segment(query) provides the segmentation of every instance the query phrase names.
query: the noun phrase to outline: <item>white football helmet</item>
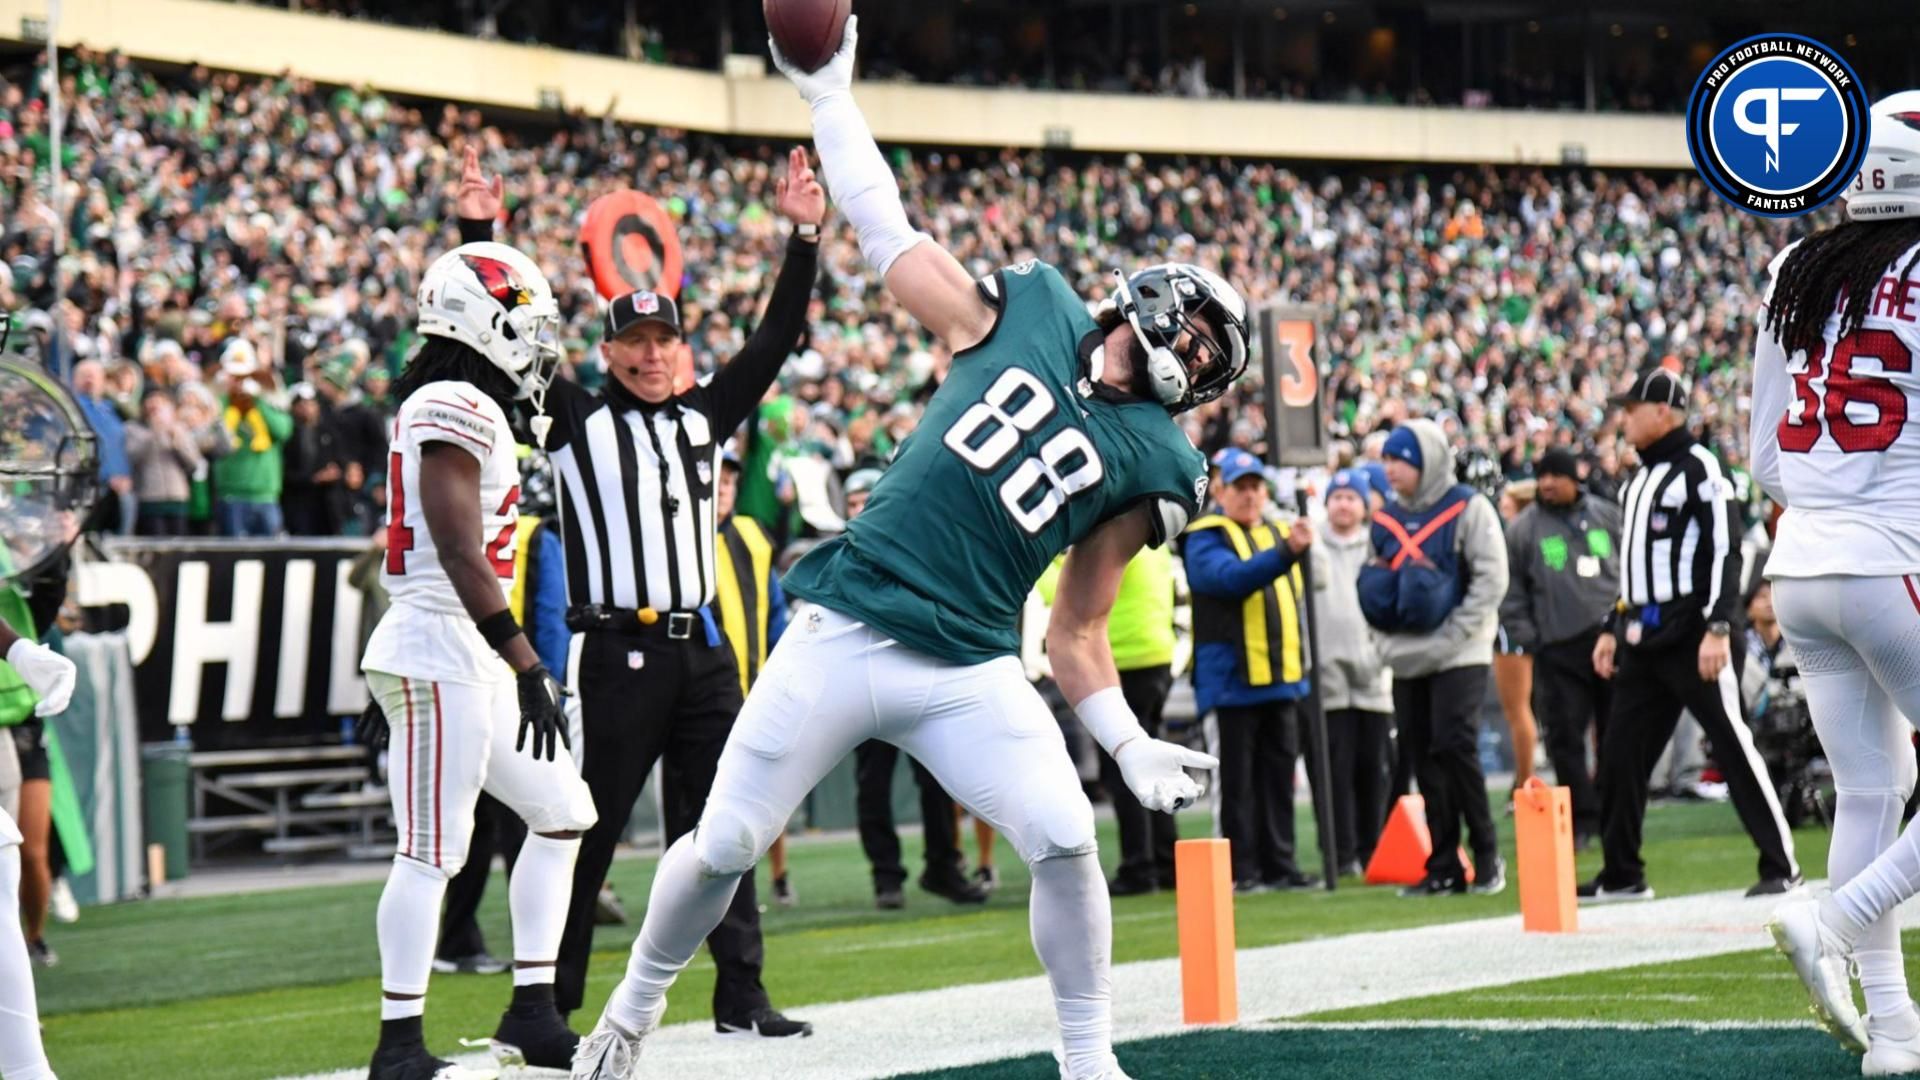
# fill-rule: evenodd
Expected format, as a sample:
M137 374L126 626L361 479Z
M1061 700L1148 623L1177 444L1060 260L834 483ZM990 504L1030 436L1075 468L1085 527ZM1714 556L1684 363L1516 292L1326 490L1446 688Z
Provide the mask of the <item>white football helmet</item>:
M418 329L421 334L449 338L476 350L514 381L517 398L533 400L537 409L543 408L545 390L563 353L558 343L559 311L547 280L531 259L509 246L491 241L464 244L439 257L428 269L418 291Z
M1871 106L1867 150L1855 182L1844 195L1847 217L1858 222L1920 217L1920 89L1890 95Z
M1116 292L1108 301L1131 326L1147 355L1147 380L1155 398L1173 414L1219 398L1245 370L1248 362L1247 309L1244 299L1224 278L1199 266L1186 263L1166 263L1147 267L1129 276L1115 270ZM1176 354L1173 348L1184 331L1191 334L1187 357ZM1221 341L1194 317L1209 316L1223 337ZM1204 348L1208 357L1199 368L1191 368L1192 352Z

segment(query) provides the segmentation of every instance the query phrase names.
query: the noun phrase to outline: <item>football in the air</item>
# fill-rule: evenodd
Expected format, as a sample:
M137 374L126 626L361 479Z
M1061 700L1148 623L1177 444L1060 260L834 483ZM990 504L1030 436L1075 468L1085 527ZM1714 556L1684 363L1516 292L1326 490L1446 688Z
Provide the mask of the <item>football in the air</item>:
M825 65L840 48L852 0L763 0L763 11L770 34L782 53L802 70L810 73Z

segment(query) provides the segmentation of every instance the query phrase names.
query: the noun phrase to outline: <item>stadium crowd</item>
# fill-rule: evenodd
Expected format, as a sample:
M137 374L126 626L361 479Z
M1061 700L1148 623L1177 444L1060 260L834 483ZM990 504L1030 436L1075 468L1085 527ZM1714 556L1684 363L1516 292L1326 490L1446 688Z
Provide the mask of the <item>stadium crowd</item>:
M250 513L222 514L221 501L273 504L302 532L367 533L378 512L389 382L412 346L412 293L428 259L457 242L451 203L464 144L479 141L487 171L506 178L506 234L541 262L563 307L570 378L597 385L598 301L578 248L578 220L593 197L628 185L656 196L678 219L685 269L681 292L696 370L736 351L763 304L783 241L768 209L780 146L618 124L575 114L520 128L496 126L476 110L410 105L366 91L195 69L165 75L118 56L76 49L61 73L70 108L62 149L72 242L53 292L54 214L34 182L50 154L43 70L16 70L0 94L0 211L9 222L0 303L24 316L25 348L74 381L107 425L106 469L127 531L140 524L142 498L189 532L275 532L283 523ZM1690 177L1586 170L1288 167L1266 162L894 148L913 215L976 272L1034 256L1058 264L1086 298L1106 295L1114 268L1160 257L1217 265L1257 303L1271 298L1314 303L1338 313L1329 334L1331 430L1355 441L1413 415L1438 417L1456 448L1517 478L1554 445L1587 455L1605 480L1628 460L1603 398L1635 370L1662 361L1687 373L1707 438L1735 465L1742 457L1745 350L1767 258L1794 228L1732 211ZM850 230L830 220L808 348L788 362L778 395L761 408L762 461L824 456L841 473L882 460L907 432L949 358L894 305L860 258ZM1262 390L1251 380L1226 398L1181 418L1202 450L1263 446Z

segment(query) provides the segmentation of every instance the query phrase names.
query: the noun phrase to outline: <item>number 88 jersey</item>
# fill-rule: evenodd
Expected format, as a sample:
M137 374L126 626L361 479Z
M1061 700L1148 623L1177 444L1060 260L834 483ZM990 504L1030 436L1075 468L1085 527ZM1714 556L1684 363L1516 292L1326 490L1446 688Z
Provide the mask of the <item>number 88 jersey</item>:
M508 671L475 628L444 569L419 501L421 452L428 444L445 443L471 454L480 464L478 497L482 516L478 541L498 577L504 596L510 597L514 583L519 491L517 448L506 416L496 402L468 382L443 381L426 384L406 399L395 418L389 456L387 545L381 580L392 603L370 641L362 667L401 676L462 682L494 682Z
M1840 313L1829 316L1818 347L1788 354L1762 320L1755 355L1751 433L1754 473L1764 488L1786 506L1766 568L1770 577L1901 576L1920 572L1920 369L1920 278L1901 280L1899 272L1914 252L1898 256L1879 280L1861 327L1842 336ZM1792 247L1775 258L1770 270L1776 278Z
M865 621L913 649L953 663L974 664L1018 652L1017 616L1032 585L1057 555L1102 523L1141 505L1152 507L1156 545L1178 534L1198 511L1206 489L1206 463L1164 407L1154 402L1093 395L1085 381L1088 357L1104 336L1082 302L1052 266L1031 261L1003 269L980 283L983 296L999 315L986 340L955 356L947 377L845 536L816 547L782 582L788 593Z

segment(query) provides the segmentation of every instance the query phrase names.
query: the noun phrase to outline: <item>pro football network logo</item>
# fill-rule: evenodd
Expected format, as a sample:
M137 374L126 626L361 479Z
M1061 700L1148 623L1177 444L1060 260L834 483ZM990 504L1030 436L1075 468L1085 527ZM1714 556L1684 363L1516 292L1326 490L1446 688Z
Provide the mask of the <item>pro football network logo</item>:
M1723 198L1746 212L1769 217L1791 217L1806 214L1838 197L1855 178L1866 150L1870 111L1865 89L1845 59L1822 43L1800 35L1779 33L1750 37L1727 48L1707 65L1696 83L1688 107L1687 134L1690 155L1701 177Z

